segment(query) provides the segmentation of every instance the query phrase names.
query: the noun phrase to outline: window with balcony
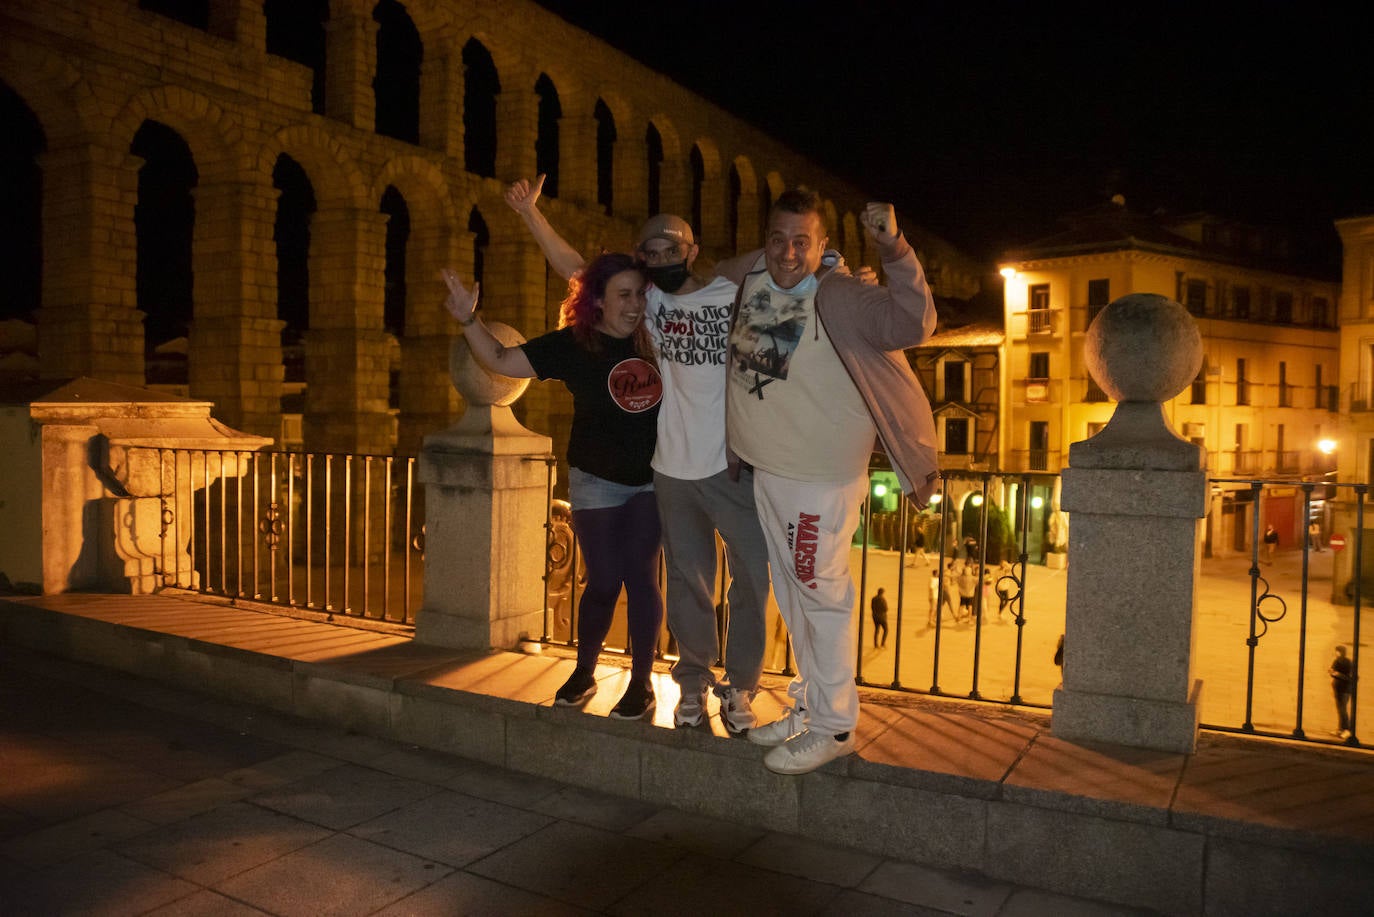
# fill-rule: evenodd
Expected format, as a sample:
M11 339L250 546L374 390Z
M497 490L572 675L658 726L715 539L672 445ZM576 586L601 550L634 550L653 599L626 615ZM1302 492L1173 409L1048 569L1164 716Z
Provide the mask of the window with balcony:
M1278 402L1280 407L1291 407L1291 390L1287 380L1286 362L1280 361L1278 368L1279 377L1278 386Z
M966 360L947 359L943 361L942 378L942 401L962 402L968 401L967 386L969 368L969 364Z
M1036 284L1030 286L1028 292L1027 333L1032 334L1048 334L1053 332L1050 304L1050 289L1048 284Z
M1239 406L1245 406L1250 404L1250 397L1249 382L1246 376L1246 362L1244 358L1238 358L1236 362L1236 404Z
M1335 314L1331 304L1326 297L1313 297L1312 302L1312 323L1315 327L1324 328L1336 328Z
M1206 308L1207 283L1203 280L1189 279L1185 285L1185 305L1189 312L1195 315L1204 315Z
M1191 384L1191 403L1195 405L1205 405L1207 402L1207 385L1206 381L1207 365L1205 357L1196 377Z
M1048 470L1049 450L1049 423L1045 421L1033 421L1029 423L1028 440L1028 470L1037 471Z
M1084 399L1085 402L1090 403L1103 402L1108 400L1107 394L1103 391L1095 379L1090 374L1086 374L1086 389Z
M1286 292L1280 292L1275 294L1274 301L1274 321L1282 323L1292 323L1293 319L1293 297L1292 293Z
M1026 385L1026 392L1025 401L1030 402L1044 402L1049 400L1050 353L1046 352L1031 352L1029 356L1029 364Z
M1249 287L1237 286L1232 289L1231 294L1233 313L1237 319L1249 319L1251 309L1251 299Z
M1087 291L1088 297L1087 303L1088 307L1087 317L1089 326L1104 307L1110 303L1110 279L1089 279Z
M965 418L946 418L944 422L944 453L952 455L967 455L969 451L969 420Z

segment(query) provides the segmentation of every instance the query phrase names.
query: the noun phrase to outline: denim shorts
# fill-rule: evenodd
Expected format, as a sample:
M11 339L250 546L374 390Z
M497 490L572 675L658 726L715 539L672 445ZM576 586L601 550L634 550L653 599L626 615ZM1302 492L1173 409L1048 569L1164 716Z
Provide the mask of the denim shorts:
M603 479L573 467L569 469L569 500L574 510L586 510L610 508L622 505L638 494L655 490L652 482L642 485L625 485Z

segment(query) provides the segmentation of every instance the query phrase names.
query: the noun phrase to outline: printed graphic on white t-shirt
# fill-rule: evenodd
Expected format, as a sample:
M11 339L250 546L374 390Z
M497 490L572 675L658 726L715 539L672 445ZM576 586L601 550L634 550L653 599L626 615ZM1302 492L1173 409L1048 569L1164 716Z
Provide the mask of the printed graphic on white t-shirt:
M806 298L778 292L762 284L741 303L740 313L731 336L731 355L737 370L756 373L774 379L786 380L791 361L807 325L808 313ZM758 396L764 398L762 385L758 385Z
M731 313L737 287L725 278L716 278L702 288L686 294L667 294L653 286L648 293L647 323L659 354L659 369L663 377L664 393L658 416L657 443L652 465L656 472L682 480L701 480L725 470L725 363Z

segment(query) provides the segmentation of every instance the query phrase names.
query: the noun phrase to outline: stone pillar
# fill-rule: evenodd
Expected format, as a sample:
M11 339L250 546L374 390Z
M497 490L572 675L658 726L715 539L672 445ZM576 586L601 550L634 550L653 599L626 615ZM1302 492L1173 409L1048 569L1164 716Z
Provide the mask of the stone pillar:
M189 387L192 398L213 402L220 419L238 429L275 439L280 435L282 381L281 322L276 316L276 263L272 242L277 192L265 183L207 182L194 191L201 223L196 233L194 259L195 311L189 334Z
M456 232L436 218L412 218L410 250L407 259L407 298L403 334L400 338L399 387L399 410L396 455L418 455L424 435L450 426L458 418L458 400L447 370L448 356L458 328L444 306L447 290L439 276L440 267L452 265L466 278L471 275L471 247L466 262L460 259L458 239L472 234Z
M312 276L310 328L304 335L307 393L303 427L307 450L389 455L394 441L389 405L390 336L382 329L385 216L372 210L341 208L316 214L312 227Z
M451 351L450 375L469 408L456 426L426 438L419 459L419 478L425 486L426 546L423 605L417 616L415 639L424 643L469 649L514 648L521 639L542 633L545 543L544 528L548 506L546 457L552 445L548 438L521 427L509 409L529 383L489 374L475 363L464 340L456 340ZM507 325L488 325L505 345L519 344L524 338Z
M645 125L637 123L633 129L617 123L617 139L612 150L612 214L638 226L652 214L647 214L647 195L648 169L645 139Z
M1133 294L1114 301L1095 320L1085 339L1085 364L1107 394L1119 403L1110 423L1095 436L1071 446L1069 467L1063 472L1062 508L1070 514L1063 685L1055 691L1052 730L1057 737L1187 753L1195 750L1201 682L1193 677L1195 593L1200 557L1200 521L1206 512L1209 487L1202 448L1177 436L1168 426L1162 403L1182 391L1196 375L1202 360L1201 336L1192 318L1181 305L1154 294Z
M461 162L463 129L462 112L462 99L463 85L461 49L454 47L449 39L426 42L426 53L421 62L420 89L420 144Z
M332 10L326 26L326 84L325 97L326 115L369 133L375 129L375 100L372 85L376 67L376 32L378 27L369 12L348 8L338 11Z
M597 122L593 114L596 97L588 99L583 93L569 93L563 99L564 116L560 120L559 179L559 198L582 207L597 208Z
M144 384L144 317L136 302L136 242L133 214L136 201L138 160L121 151L95 146L72 146L48 151L40 156L43 179L43 252L42 305L36 317L40 372L43 378L56 379L86 376L128 384Z
M241 48L248 48L261 53L266 52L266 18L263 8L263 3L258 0L212 0L209 4L209 33L236 42Z
M502 75L503 88L497 98L497 143L496 164L497 176L504 181L527 176L533 178L536 166L535 144L538 131L538 95L533 91L534 77L523 71Z

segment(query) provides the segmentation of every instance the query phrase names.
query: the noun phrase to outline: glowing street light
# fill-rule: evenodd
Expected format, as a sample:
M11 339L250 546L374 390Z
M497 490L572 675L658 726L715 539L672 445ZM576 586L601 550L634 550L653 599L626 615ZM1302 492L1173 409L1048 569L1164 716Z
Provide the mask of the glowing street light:
M1328 457L1336 451L1337 445L1336 441L1328 438L1324 438L1318 441L1317 446L1318 450Z

